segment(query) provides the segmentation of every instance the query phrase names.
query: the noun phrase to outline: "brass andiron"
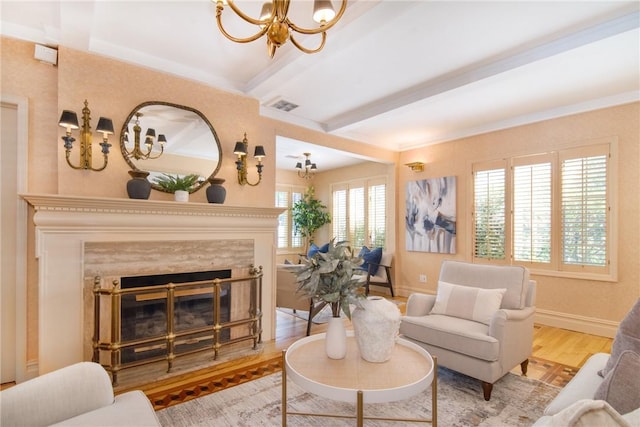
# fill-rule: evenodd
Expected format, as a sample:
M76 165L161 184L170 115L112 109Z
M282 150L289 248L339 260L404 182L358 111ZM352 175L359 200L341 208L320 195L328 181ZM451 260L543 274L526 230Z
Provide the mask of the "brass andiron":
M82 169L96 171L101 171L105 169L108 163L108 157L110 145L107 136L114 133L112 120L101 116L96 127L96 131L103 134L103 141L100 143L104 160L103 166L95 169L92 165L92 137L90 121L91 119L87 100L85 100L83 110L82 108L83 122L80 137L80 165L73 165L70 160L71 151L73 147L73 143L76 139L72 137L72 131L79 128L77 116L75 112L68 110L63 111L59 121L60 126L66 128L66 134L62 138L64 144L67 164L74 169Z

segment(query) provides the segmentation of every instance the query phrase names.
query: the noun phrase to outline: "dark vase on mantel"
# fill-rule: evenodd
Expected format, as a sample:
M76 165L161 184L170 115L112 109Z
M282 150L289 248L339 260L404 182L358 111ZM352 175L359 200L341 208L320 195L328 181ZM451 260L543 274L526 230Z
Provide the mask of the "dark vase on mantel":
M149 172L145 171L135 170L131 170L128 172L132 178L127 183L127 191L129 198L134 199L148 199L150 195L151 189L151 183L147 179Z
M220 204L224 203L226 196L226 190L221 184L225 182L225 180L220 178L207 178L211 185L206 189L206 193L207 199L209 203L215 203Z

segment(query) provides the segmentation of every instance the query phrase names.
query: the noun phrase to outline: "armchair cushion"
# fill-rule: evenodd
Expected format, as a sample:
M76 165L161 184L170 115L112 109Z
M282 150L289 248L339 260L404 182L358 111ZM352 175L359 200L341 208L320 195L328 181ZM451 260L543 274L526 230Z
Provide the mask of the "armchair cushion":
M329 248L329 243L326 244L320 247L313 243L311 243L310 247L307 254L307 258L312 258L315 254L319 252L323 253L327 253Z
M371 250L367 247L363 246L358 256L364 260L361 266L362 269L369 272L373 276L377 275L379 267L382 257L382 248L380 247L372 249Z
M472 357L487 361L494 361L499 359L500 344L498 340L488 334L488 326L481 323L443 315L430 315L426 316L404 316L401 326L401 333L415 340L428 343L433 346L443 348Z
M640 299L638 299L634 305L621 322L618 329L612 345L611 356L604 368L598 373L601 377L605 377L609 371L613 369L621 355L624 351L631 350L640 355Z
M628 349L622 353L613 367L608 373L594 394L594 399L604 400L612 406L617 411L621 414L625 414L634 410L640 407L640 355Z
M435 304L431 311L431 314L439 314L461 318L483 323L488 325L494 313L499 309L506 290L505 288L497 289L487 289L455 285L441 280L438 285L436 300Z
M460 285L478 287L488 289L507 288L501 303L501 308L510 309L523 309L527 304L527 295L529 291L530 282L528 269L520 266L500 266L476 264L447 260L442 263L439 280Z

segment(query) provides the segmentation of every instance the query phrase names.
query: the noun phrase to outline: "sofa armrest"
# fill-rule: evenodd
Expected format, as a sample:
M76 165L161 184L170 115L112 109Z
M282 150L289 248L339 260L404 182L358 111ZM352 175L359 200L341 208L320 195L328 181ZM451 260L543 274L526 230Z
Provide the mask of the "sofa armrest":
M52 424L113 404L114 396L110 377L101 365L91 362L80 362L40 376L0 392L0 425L6 426L19 425L39 426Z
M407 300L406 313L407 316L423 316L429 314L434 305L436 299L435 295L431 295L419 293L412 293Z
M605 379L598 375L598 371L604 368L610 356L609 354L603 353L596 353L589 358L570 381L562 389L549 405L544 409L544 415L553 415L568 407L575 402L582 399L593 399L596 390Z
M134 390L116 396L114 404L97 409L63 421L51 427L77 427L100 426L119 427L117 426L140 427L157 427L161 426L154 409L151 403L145 394L140 390Z

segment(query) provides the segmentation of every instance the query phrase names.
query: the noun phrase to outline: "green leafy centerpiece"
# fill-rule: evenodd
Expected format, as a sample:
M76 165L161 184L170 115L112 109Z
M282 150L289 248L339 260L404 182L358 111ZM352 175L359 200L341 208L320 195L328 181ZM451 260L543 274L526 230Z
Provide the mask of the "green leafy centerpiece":
M332 359L342 359L346 356L347 346L345 325L340 316L340 310L351 320L351 312L350 303L359 308L361 299L366 298L358 276L353 273L361 263L361 259L355 256L346 242L335 243L335 238L329 242L329 247L326 253L318 252L306 260L303 267L296 273L298 285L296 291L312 298L314 302L323 301L330 304L332 311L332 316L329 320L325 338L325 349L327 356Z
M360 281L354 273L363 261L354 255L352 249L348 246L348 242L341 242L335 243L335 239L331 239L327 253L318 252L304 262L305 266L297 271L298 292L314 299L324 301L331 305L333 317L340 317L340 310L350 319L351 315L350 304L360 305L359 300L365 297Z

